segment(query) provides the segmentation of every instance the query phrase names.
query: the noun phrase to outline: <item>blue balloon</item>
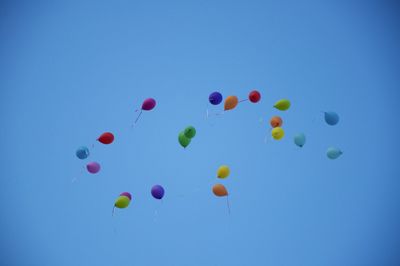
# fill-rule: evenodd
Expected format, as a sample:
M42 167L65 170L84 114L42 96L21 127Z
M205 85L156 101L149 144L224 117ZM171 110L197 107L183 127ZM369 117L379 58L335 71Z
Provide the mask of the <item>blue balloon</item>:
M302 147L303 147L306 141L306 138L304 134L302 133L295 135L294 140L294 142L297 146Z
M90 154L88 148L84 146L80 147L79 147L76 152L76 156L80 159L86 159L89 155Z
M214 92L209 95L209 102L213 105L217 105L221 103L222 102L222 98L223 98L221 93L217 92Z
M336 125L339 121L339 117L337 113L331 111L329 112L324 112L325 116L325 120L328 125Z
M163 187L160 185L156 185L152 187L151 192L152 196L157 199L162 199L164 196L165 191Z
M327 157L330 159L336 159L344 153L339 149L334 147L331 147L327 149Z

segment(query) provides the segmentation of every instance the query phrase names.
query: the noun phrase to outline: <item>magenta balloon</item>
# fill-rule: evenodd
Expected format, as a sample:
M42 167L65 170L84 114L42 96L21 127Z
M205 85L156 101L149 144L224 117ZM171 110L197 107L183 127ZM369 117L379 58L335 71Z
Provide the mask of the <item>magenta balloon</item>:
M147 111L151 110L156 106L156 102L155 99L151 98L149 98L145 100L144 101L142 105L142 108L140 109Z
M119 195L121 196L125 196L129 198L130 201L132 198L130 193L128 192L124 192Z
M86 167L88 171L89 172L93 174L97 173L99 172L101 167L99 166L101 165L96 162L91 162L87 164Z

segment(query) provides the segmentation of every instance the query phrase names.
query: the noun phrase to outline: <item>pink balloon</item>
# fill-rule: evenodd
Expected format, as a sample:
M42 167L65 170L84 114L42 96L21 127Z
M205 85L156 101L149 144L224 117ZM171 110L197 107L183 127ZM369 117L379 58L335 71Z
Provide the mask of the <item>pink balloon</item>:
M101 167L100 168L100 164L96 162L91 162L87 164L86 167L89 173L90 173L94 174L99 172Z
M148 98L147 100L146 98L142 104L142 105L141 109L147 111L151 110L156 106L156 102L155 99L151 98Z
M119 195L121 196L125 196L129 198L131 201L132 198L130 193L128 192L124 192Z

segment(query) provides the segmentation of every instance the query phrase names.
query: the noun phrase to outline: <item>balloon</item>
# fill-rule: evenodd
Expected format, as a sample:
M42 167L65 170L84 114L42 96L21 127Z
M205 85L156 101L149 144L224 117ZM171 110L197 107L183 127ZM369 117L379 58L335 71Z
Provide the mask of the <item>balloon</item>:
M271 133L272 137L276 140L279 140L283 138L284 134L284 130L280 127L276 127L272 129Z
M249 98L249 100L253 103L257 103L261 98L261 94L256 90L252 90L254 91L251 91L248 98Z
M295 135L294 140L294 142L297 146L302 147L303 147L306 141L306 138L304 134L302 133L298 133L300 134Z
M237 106L238 102L238 98L235 96L229 96L225 99L224 108L225 111L233 109Z
M274 106L277 109L283 111L288 110L291 104L289 100L285 99L280 99L282 100L277 101Z
M187 138L184 133L185 132L180 132L179 136L178 137L179 142L181 146L185 148L190 144L191 140L192 139Z
M185 138L186 137L190 139L193 138L196 134L196 129L192 126L188 126L184 131Z
M217 92L214 92L209 95L209 102L213 105L217 105L221 103L222 102L222 98L223 98L221 93Z
M125 196L129 198L130 201L132 198L131 194L128 192L124 192L119 195L121 196Z
M148 98L143 101L141 109L146 111L150 111L151 110L156 106L156 102L155 99L151 98Z
M327 157L330 159L336 159L344 153L339 149L334 147L331 147L327 149Z
M277 127L281 127L283 123L282 119L278 116L273 116L275 117L272 117L270 121L270 125L274 128Z
M227 165L223 165L219 167L217 171L217 177L219 178L223 178L221 179L228 177L230 173L230 170L228 166Z
M100 168L100 164L96 162L91 162L87 164L86 167L89 173L90 173L94 174L99 172L101 167Z
M119 196L115 202L114 206L118 208L124 208L128 207L128 206L130 203L131 199L129 197L125 196Z
M212 190L215 195L219 197L226 196L228 195L228 191L226 190L225 186L224 186L221 184L217 184L213 186Z
M336 125L339 121L339 117L337 113L333 112L324 112L325 116L325 120L328 125Z
M114 136L113 134L109 132L106 132L102 134L97 140L100 142L104 144L111 144L114 140Z
M153 109L156 105L156 100L152 98L148 98L143 101L142 106L140 112L135 121L134 124L136 124L141 116L142 112L145 111L149 111ZM139 110L134 111L136 112Z
M151 192L152 196L157 199L162 199L164 195L165 192L163 187L160 185L156 185L152 187Z
M90 154L88 148L84 146L79 147L76 151L76 156L80 159L86 159L89 155Z

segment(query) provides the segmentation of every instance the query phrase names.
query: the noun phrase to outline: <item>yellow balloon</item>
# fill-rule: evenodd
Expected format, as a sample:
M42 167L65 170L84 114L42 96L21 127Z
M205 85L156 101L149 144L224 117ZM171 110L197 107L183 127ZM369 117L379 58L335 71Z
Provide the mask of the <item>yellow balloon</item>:
M291 105L290 101L286 99L282 99L278 101L277 101L274 106L276 108L279 110L284 111L289 109Z
M217 177L220 178L225 178L229 176L230 172L230 170L228 166L224 165L223 165L219 167L217 171Z
M276 127L272 129L271 133L272 137L276 140L279 140L283 138L284 136L284 130L280 127Z
M116 201L115 203L115 207L120 208L124 208L128 207L129 203L130 203L130 199L128 197L124 196L119 196Z

